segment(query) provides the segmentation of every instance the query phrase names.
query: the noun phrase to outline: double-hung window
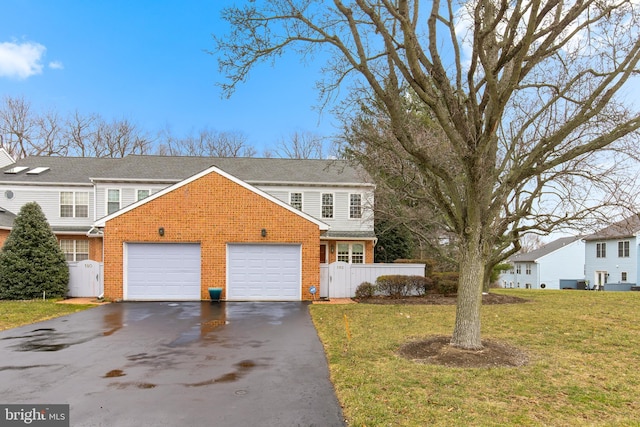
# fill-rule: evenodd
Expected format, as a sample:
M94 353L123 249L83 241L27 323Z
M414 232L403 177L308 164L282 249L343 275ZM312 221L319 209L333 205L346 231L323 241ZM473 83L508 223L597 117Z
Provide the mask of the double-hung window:
M60 217L65 218L71 218L75 217L82 218L87 218L89 211L89 192L71 192L73 191L66 192L60 192Z
M60 241L60 246L65 256L66 261L83 261L89 258L89 240L70 240L64 239Z
M357 219L362 218L362 194L350 194L349 199L350 197L349 216L352 219Z
M322 204L321 208L322 218L330 219L334 217L334 197L332 193L322 193Z
M629 241L619 241L618 244L618 257L623 258L628 258L629 256Z
M353 264L364 264L364 243L337 243L337 261L347 262Z
M525 269L525 274L527 275L531 275L532 271L531 264L526 264Z
M290 205L296 209L302 211L303 206L302 197L302 193L296 192L292 193L290 193Z
M606 258L606 243L604 242L600 243L596 243L596 258Z
M112 214L120 209L120 189L107 189L107 215Z

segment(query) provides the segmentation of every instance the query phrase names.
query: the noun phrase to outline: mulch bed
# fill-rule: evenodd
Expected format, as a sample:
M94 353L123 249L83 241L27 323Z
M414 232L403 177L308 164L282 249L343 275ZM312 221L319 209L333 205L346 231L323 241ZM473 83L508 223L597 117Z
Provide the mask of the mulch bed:
M465 350L450 345L451 336L432 336L416 341L404 343L397 352L401 356L418 363L433 364L461 368L479 368L518 367L526 365L529 359L526 353L508 344L493 340L482 340L483 350ZM357 299L358 303L369 304L422 305L456 305L456 295L429 294L424 296L405 297L399 299L381 296L364 299ZM512 296L489 293L483 294L482 301L483 305L502 304L516 304L530 302L526 299Z
M357 302L365 304L387 304L410 305L426 304L437 305L452 305L456 304L456 295L428 294L424 296L416 296L400 298L393 298L381 296L377 296L372 298L362 299L355 299ZM482 301L484 305L499 304L512 304L529 302L529 300L513 296L489 293L483 294Z

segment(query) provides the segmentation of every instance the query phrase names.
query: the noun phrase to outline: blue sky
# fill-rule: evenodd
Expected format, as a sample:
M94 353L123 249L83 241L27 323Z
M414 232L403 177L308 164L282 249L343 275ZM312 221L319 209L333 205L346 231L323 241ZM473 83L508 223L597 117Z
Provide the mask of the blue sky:
M2 0L2 24L0 28L0 96L24 97L36 111L55 109L63 115L76 110L84 114L98 113L106 120L127 118L152 134L168 126L177 137L206 128L218 131L242 131L259 153L295 132L310 132L327 136L336 132L336 120L327 112L317 112L318 95L314 87L319 71L319 64L303 64L294 56L282 58L273 66L264 63L254 70L246 83L239 86L231 99L223 99L216 83L222 80L215 58L204 51L214 48L212 34L226 34L226 25L220 18L220 9L233 0L189 0L185 1L117 0L102 1L72 0Z

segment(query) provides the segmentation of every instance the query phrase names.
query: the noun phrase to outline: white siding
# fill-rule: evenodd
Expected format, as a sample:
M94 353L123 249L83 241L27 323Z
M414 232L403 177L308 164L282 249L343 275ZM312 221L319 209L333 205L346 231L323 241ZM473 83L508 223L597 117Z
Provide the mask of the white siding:
M119 189L121 192L120 196L121 204L120 209L121 209L137 201L137 190L151 190L151 195L169 186L169 184L145 183L100 183L96 185L96 220L107 215L107 210L106 206L107 198L107 189Z
M78 227L83 226L90 227L93 223L93 188L89 186L84 187L76 186L38 186L2 185L0 188L0 206L5 209L16 214L20 211L21 207L27 203L36 201L40 206L49 223L53 227L60 227L67 226ZM60 191L89 192L89 213L87 218L64 218L60 217ZM6 191L11 191L13 195L9 200Z
M585 255L585 243L581 240L577 240L552 253L545 256L539 260L539 267L540 271L538 281L535 287L539 288L541 283L544 283L548 289L559 289L559 279L584 279Z
M584 278L585 262L585 243L581 240L577 240L553 252L539 258L535 261L523 262L514 263L513 273L507 272L500 275L499 280L499 285L505 287L510 287L512 282L514 288L525 288L528 283L534 289L541 289L541 284L545 284L545 289L560 289L560 279L571 279L580 280ZM531 274L526 274L526 267L528 263L531 267ZM517 266L520 265L520 274L517 273Z
M637 274L638 246L636 236L630 238L595 241L588 241L585 246L585 279L589 280L591 287L596 282L596 271L606 271L608 274L607 283L621 283L621 272L627 272L627 281L623 283L637 284ZM618 241L629 241L629 257L622 258L618 257ZM596 258L596 244L606 242L606 258Z
M374 227L373 218L373 191L367 187L330 187L280 186L257 186L262 190L288 203L290 192L298 192L303 194L303 211L308 214L328 224L333 231L373 231ZM362 218L354 219L349 219L349 194L363 194L363 205ZM322 218L321 211L321 194L328 193L334 194L334 218L330 219Z

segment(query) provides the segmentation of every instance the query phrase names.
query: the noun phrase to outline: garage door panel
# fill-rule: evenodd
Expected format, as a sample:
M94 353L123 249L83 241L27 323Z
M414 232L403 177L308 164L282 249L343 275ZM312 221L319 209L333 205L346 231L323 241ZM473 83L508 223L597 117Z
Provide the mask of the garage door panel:
M130 300L200 300L201 296L200 271L201 265L199 244L171 244L159 243L155 244L135 243L127 243L127 278L125 299Z
M229 244L228 249L228 269L227 298L231 300L301 300L301 254L300 245Z

